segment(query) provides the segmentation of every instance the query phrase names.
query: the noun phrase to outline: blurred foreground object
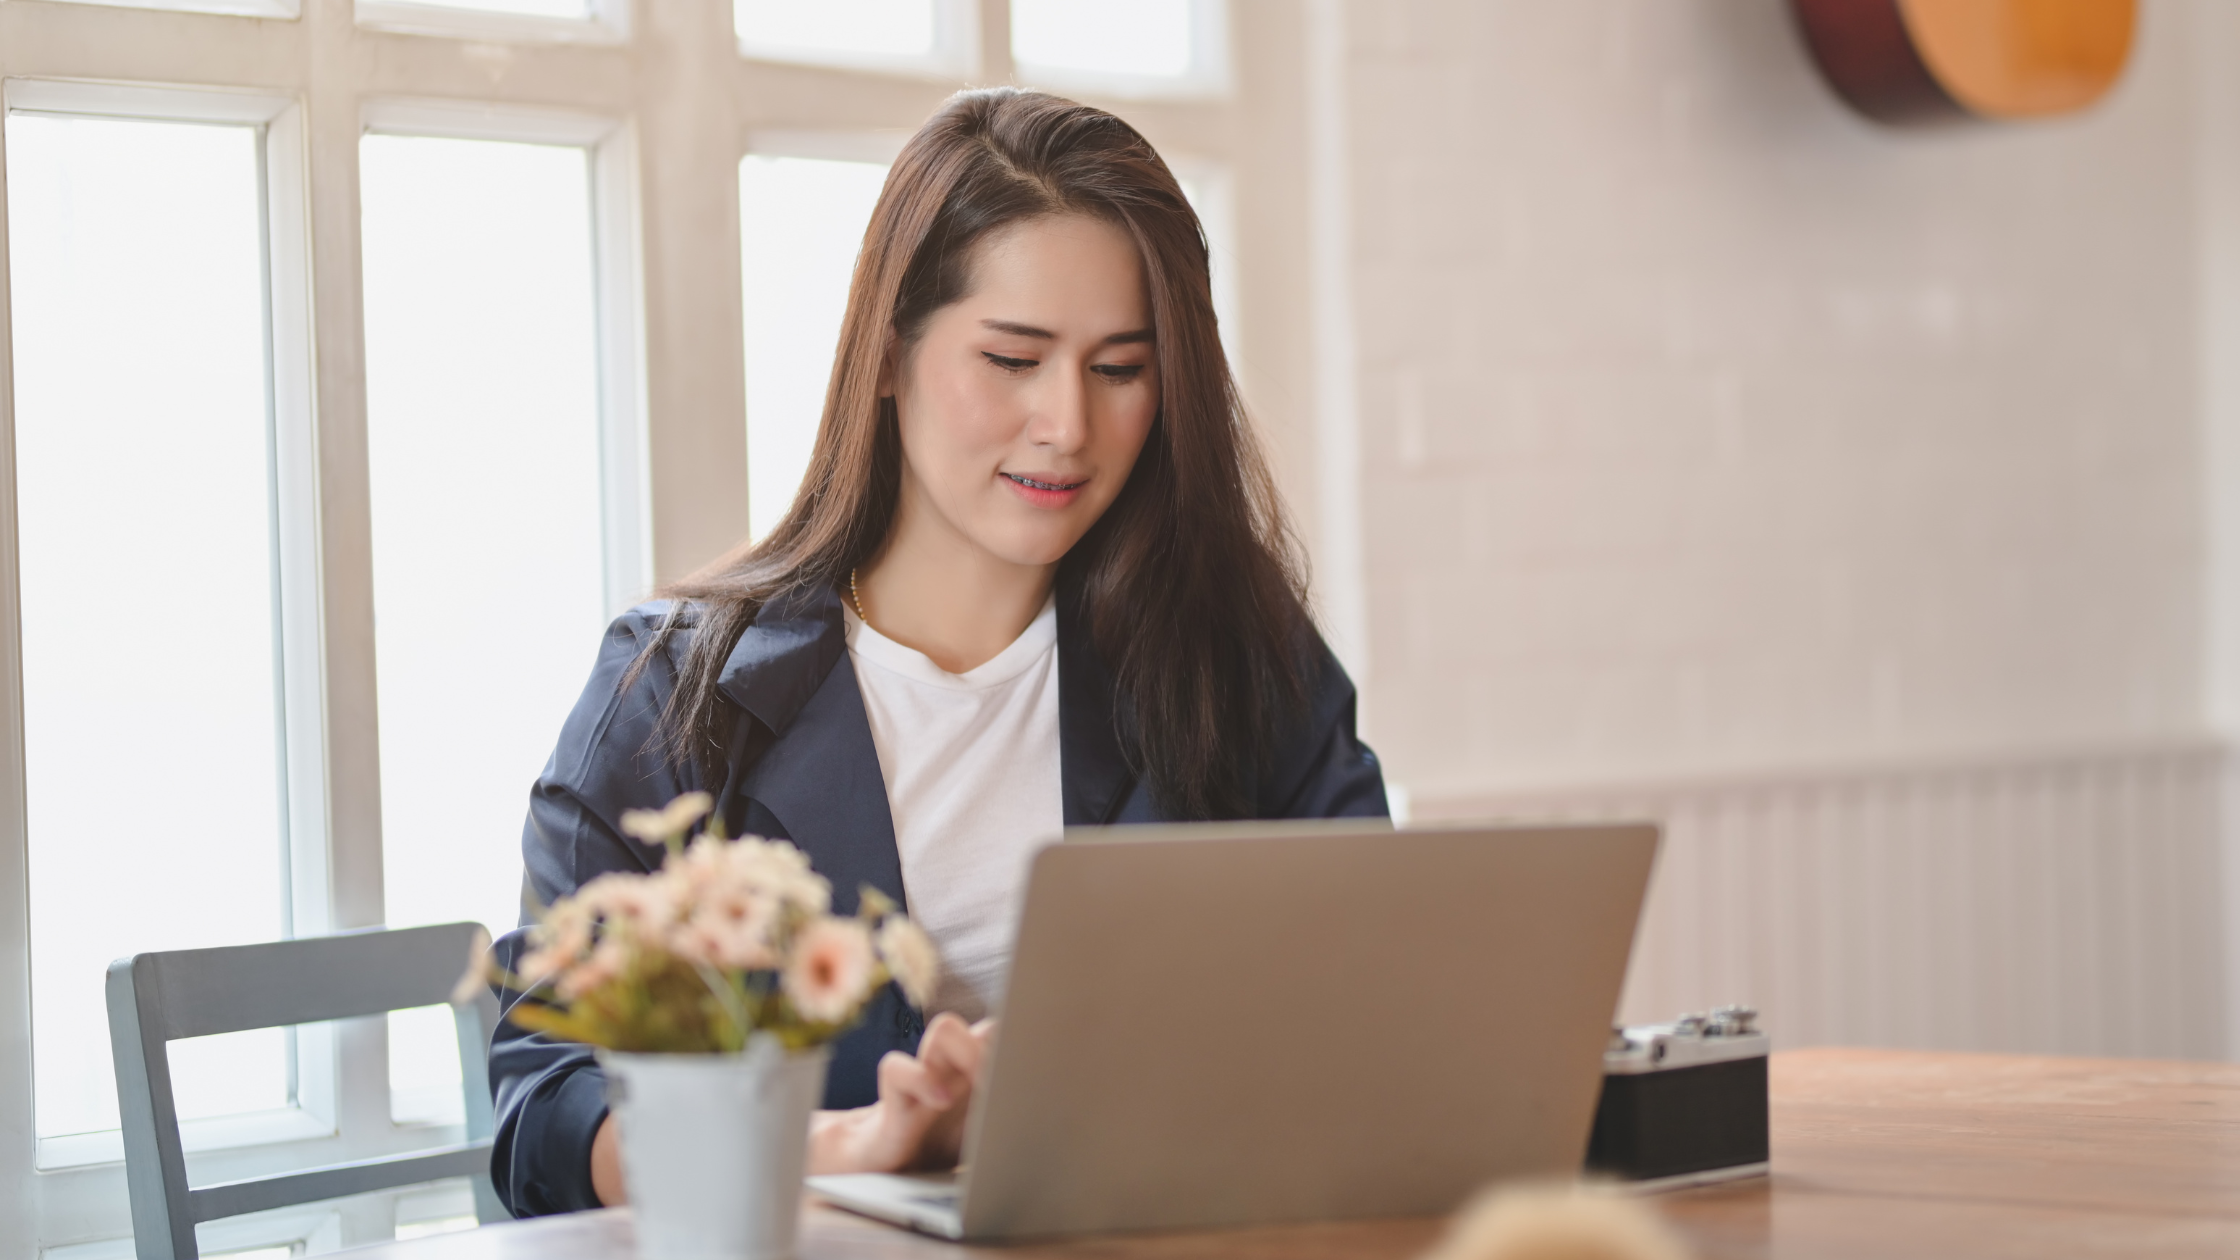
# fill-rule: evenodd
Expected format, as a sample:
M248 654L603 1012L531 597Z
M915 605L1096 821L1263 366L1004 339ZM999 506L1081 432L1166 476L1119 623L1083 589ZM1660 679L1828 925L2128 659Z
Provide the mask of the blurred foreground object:
M1685 1260L1689 1252L1650 1209L1613 1191L1587 1187L1510 1187L1492 1191L1464 1209L1447 1235L1423 1260Z
M2133 43L2137 0L1791 0L1801 31L1824 76L1847 103L1874 120L1898 126L2044 117L2079 111L2100 99L2120 77Z

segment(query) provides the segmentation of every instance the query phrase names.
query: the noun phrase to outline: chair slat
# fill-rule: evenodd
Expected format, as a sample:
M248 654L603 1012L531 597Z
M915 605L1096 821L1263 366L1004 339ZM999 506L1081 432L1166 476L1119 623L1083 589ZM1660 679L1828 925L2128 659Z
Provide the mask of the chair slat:
M221 1183L189 1191L190 1215L198 1222L440 1179L464 1176L486 1176L489 1169L491 1142L482 1141L320 1167L267 1178Z
M243 946L169 952L139 956L154 983L163 1016L156 1033L166 1040L363 1016L448 1002L454 985L469 966L476 926L462 923L389 931L378 930Z

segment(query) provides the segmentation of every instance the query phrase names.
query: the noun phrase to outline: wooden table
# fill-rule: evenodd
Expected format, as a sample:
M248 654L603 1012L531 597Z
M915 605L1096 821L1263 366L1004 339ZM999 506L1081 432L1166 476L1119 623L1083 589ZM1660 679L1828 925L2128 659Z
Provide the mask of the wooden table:
M1649 1199L1705 1257L2030 1257L2240 1257L2240 1065L1820 1049L1777 1053L1771 1067L1772 1177ZM814 1205L805 1215L802 1260L949 1260L968 1255L1085 1260L1405 1260L1429 1247L1440 1221L1359 1222L1180 1235L1115 1237L997 1248L963 1248L918 1237ZM622 1260L632 1254L629 1214L617 1211L517 1223L362 1250L365 1260Z

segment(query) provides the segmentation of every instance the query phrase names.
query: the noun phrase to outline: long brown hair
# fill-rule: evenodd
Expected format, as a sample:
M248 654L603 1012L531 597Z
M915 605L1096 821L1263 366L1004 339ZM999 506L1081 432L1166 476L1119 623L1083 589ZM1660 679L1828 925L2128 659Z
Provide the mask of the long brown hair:
M976 243L998 228L1058 213L1092 215L1127 231L1139 248L1149 294L1161 393L1159 411L1128 481L1107 512L1060 563L1060 588L1114 678L1119 742L1163 809L1178 818L1249 815L1251 773L1279 726L1299 705L1311 639L1294 545L1228 369L1212 308L1207 244L1199 222L1172 173L1141 134L1112 114L1040 92L995 88L958 93L908 141L889 173L858 257L815 448L794 504L772 532L664 591L697 626L660 725L666 750L712 771L721 764L733 717L716 686L730 651L765 603L844 579L881 549L896 513L902 458L894 401L879 396L880 368L891 343L908 349L936 311L968 293ZM649 654L684 623L674 613L647 649Z

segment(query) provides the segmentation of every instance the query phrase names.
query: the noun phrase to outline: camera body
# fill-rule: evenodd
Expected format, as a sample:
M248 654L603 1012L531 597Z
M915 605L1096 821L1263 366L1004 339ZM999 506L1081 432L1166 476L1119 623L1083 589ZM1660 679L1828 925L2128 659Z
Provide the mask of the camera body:
M1604 1060L1605 1077L1587 1154L1588 1171L1617 1177L1643 1189L1673 1188L1765 1174L1769 1162L1767 1077L1770 1038L1755 1026L1756 1011L1728 1005L1705 1015L1686 1015L1671 1023L1614 1029Z

